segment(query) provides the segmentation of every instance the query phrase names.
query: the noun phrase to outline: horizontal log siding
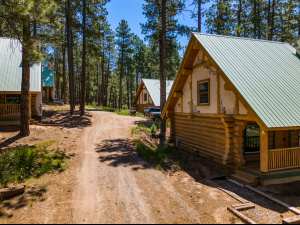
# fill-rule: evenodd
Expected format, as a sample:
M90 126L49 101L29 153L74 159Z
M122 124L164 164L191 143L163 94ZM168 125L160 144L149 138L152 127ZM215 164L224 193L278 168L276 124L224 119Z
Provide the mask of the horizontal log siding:
M175 138L180 139L180 149L196 155L203 156L211 159L222 164L225 153L226 136L225 127L221 119L222 118L218 118L206 117L205 115L201 116L198 115L190 120L187 115L175 114L174 118L175 122Z
M0 104L5 104L5 95L4 94L0 94Z

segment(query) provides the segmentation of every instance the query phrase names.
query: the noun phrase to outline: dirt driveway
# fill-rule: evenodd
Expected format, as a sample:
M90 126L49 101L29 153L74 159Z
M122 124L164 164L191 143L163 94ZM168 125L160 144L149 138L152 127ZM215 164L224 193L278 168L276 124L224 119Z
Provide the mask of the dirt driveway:
M74 188L73 199L74 209L72 222L77 223L216 223L220 222L229 223L229 218L233 216L226 211L226 206L237 202L215 189L196 182L186 174L177 173L175 176L170 176L152 167L147 163L140 159L136 154L130 140L130 131L141 118L125 117L106 112L93 112L92 127L86 128L81 138L79 148L81 152L78 158L78 163Z
M0 217L0 222L7 223L120 223L230 223L241 222L227 211L227 207L239 203L231 197L215 188L207 185L201 180L195 181L194 177L184 171L172 172L158 170L148 163L139 158L132 143L131 128L136 126L137 122L146 119L121 116L116 114L102 111L89 110L91 122L89 126L80 129L74 128L74 135L77 145L67 151L77 154L69 163L70 168L64 173L50 174L26 188L40 189L40 195L34 194L17 198L1 204L9 209L12 217ZM206 178L222 175L223 171L219 168L212 168L204 164L200 172L205 174ZM23 206L19 207L22 202Z

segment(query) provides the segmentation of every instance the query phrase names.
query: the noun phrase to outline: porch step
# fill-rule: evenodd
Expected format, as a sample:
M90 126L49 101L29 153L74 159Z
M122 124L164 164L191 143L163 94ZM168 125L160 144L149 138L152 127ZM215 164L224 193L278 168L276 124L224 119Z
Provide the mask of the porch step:
M33 125L39 125L39 122L33 119L30 119L30 124Z
M260 183L258 182L260 181L259 177L256 176L241 170L237 170L236 169L235 174L241 176L254 182Z
M239 175L235 174L231 174L230 176L232 179L237 181L245 185L254 186L258 185L259 182L256 182L251 180Z

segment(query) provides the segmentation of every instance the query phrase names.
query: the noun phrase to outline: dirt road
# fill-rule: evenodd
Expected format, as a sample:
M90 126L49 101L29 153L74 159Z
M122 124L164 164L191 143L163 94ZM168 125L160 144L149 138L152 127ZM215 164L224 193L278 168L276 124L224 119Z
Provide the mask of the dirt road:
M126 117L116 115L112 113L95 111L93 113L92 126L85 129L81 137L79 146L80 154L78 158L76 173L76 179L74 183L73 202L73 222L76 223L229 223L229 218L233 216L226 211L226 206L236 203L233 199L215 189L196 182L185 173L178 173L174 176L170 176L152 167L137 156L130 140L130 131L137 121L145 119L140 118Z

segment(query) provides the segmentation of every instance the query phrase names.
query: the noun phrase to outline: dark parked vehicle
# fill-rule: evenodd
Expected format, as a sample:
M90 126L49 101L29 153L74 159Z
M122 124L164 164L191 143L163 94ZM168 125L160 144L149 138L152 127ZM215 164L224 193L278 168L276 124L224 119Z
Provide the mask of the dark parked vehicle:
M156 107L150 107L148 111L148 117L150 117L150 114L153 112L160 112L160 108Z
M161 119L161 112L160 111L158 112L151 112L150 114L150 118L157 122L159 122Z
M57 99L59 98L54 98L53 101L56 105L57 104L64 105L64 101L62 100Z

